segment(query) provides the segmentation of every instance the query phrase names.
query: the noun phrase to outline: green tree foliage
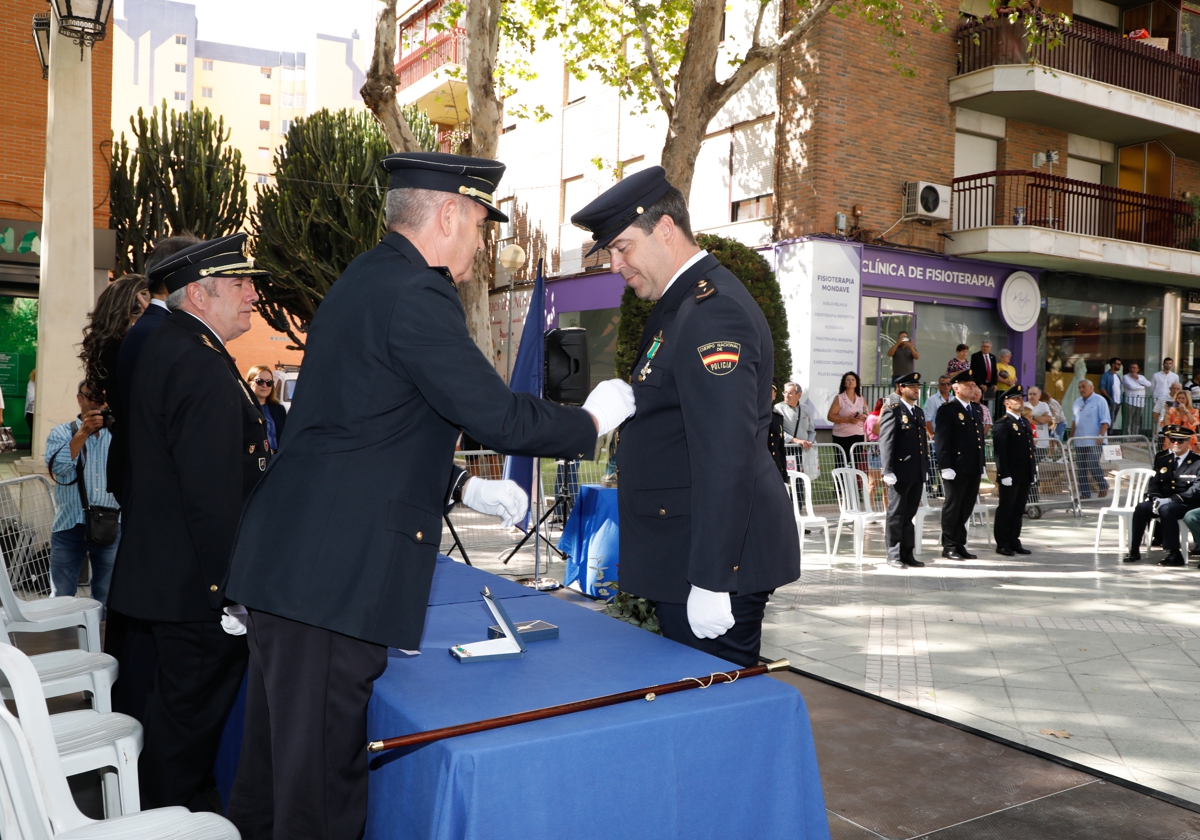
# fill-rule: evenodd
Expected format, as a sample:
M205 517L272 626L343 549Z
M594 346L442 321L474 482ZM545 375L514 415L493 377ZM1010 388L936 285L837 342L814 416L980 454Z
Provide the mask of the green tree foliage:
M251 217L256 265L271 274L255 281L260 295L258 310L273 328L288 335L302 349L302 336L328 290L355 257L375 246L384 234L384 199L387 187L386 174L378 162L392 151L383 131L371 114L347 110L332 113L324 109L308 117L296 120L274 158L275 184L256 186L256 201ZM436 149L436 132L423 112L406 112L412 130L428 151Z
M38 303L37 299L15 298L0 298L0 350L11 353L32 355L36 353L37 337Z
M165 100L146 117L140 107L137 116L130 119L133 137L127 141L124 131L114 143L110 169L111 225L117 232L117 275L143 272L146 260L156 241L186 230L205 240L234 233L243 227L247 210L246 170L239 151L228 144L230 133L221 118L194 106L185 111L170 110Z
M744 284L763 312L771 332L774 350L774 365L773 378L781 383L791 379L792 366L787 320L779 284L767 261L756 251L733 239L707 234L699 234L696 238L699 246L709 252ZM626 288L622 296L616 353L615 376L627 380L635 363L640 335L654 303L637 299L631 288Z

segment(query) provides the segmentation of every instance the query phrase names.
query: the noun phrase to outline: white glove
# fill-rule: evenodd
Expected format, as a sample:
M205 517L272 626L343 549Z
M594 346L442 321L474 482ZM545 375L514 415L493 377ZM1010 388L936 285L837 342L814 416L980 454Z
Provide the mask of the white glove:
M224 632L230 635L239 636L245 635L247 631L246 620L248 614L246 608L241 605L234 605L223 609L224 615L221 619L221 625Z
M941 470L941 477L945 480L953 480L956 478L956 474L955 470L949 468Z
M889 486L895 485L897 482L897 476L893 473L887 473L883 475L883 481Z
M696 638L717 638L732 628L735 622L731 609L730 596L728 592L714 592L692 585L687 603L687 614L690 627Z
M615 378L599 383L591 392L583 406L596 420L598 427L597 434L601 437L616 428L627 418L633 415L635 410L634 392L629 383Z
M1007 487L1012 486L1013 482L1011 477L1006 477L1001 479L1000 484Z
M476 477L468 478L462 490L461 497L464 505L479 512L503 517L502 526L507 529L524 518L528 511L529 503L528 497L521 487L511 480L489 480Z

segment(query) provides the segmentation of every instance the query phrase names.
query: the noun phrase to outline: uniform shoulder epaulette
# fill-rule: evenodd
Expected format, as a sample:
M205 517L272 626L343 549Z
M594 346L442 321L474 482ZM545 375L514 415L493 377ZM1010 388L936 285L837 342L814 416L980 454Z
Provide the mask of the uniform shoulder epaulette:
M219 352L217 347L213 344L207 335L203 333L197 333L198 338L202 344L215 351Z
M701 279L697 285L697 292L694 298L697 303L701 302L718 294L718 290L715 284L706 279Z

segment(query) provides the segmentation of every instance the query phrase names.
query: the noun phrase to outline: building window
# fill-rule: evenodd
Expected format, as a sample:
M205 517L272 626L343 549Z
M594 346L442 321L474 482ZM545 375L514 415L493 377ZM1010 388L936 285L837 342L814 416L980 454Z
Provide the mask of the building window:
M201 94L202 98L213 98L213 87L201 87Z
M187 36L178 34L175 34L175 43L178 45L187 45Z
M499 240L504 241L513 239L516 235L515 226L515 198L506 198L497 202L497 208L508 217L509 221L500 223L499 232Z
M270 150L266 147L258 147L258 157L262 159L269 159L270 155Z
M260 94L260 105L271 105L271 94Z
M257 184L261 185L265 185L269 184L269 175L263 174L257 174Z
M186 101L186 93L183 91L174 91L174 101Z
M575 77L568 69L564 69L564 105L570 105L585 100L584 81Z
M203 59L202 62L202 70L207 71L214 71L214 64L213 60Z
M733 202L732 217L733 222L767 218L773 216L773 198L771 194Z
M184 63L174 63L175 72L180 73L187 73L187 65Z
M305 94L294 94L284 93L282 96L282 107L292 107L301 108L305 107L306 98Z
M569 222L571 215L580 210L595 196L595 183L586 181L582 175L562 181L560 209L560 224Z
M748 219L760 219L773 215L773 192L775 123L773 118L735 129L732 133L731 162L731 221L744 221Z
M264 67L260 67L260 73L263 79L271 79L272 75L272 71L271 68Z
M288 119L281 120L280 133L286 135L291 129L294 123L294 120Z
M259 129L262 131L270 131L270 120L259 120Z

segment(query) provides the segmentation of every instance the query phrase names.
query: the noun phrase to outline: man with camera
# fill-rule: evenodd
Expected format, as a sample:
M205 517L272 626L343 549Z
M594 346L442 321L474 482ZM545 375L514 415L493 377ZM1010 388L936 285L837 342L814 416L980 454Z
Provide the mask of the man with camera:
M887 354L892 360L892 369L893 377L910 375L914 370L914 361L919 360L920 356L907 331L901 330L896 340L889 349Z
M76 397L81 411L77 419L54 427L47 438L46 463L55 482L56 513L51 541L50 567L52 594L56 596L75 596L82 563L89 560L91 568L90 592L92 598L106 605L113 565L119 545L120 533L116 518L117 501L106 489L106 469L112 437L105 424L110 410L101 402L97 402L85 390L85 383L80 382ZM104 517L109 520L104 527L89 528L89 508L93 519Z

